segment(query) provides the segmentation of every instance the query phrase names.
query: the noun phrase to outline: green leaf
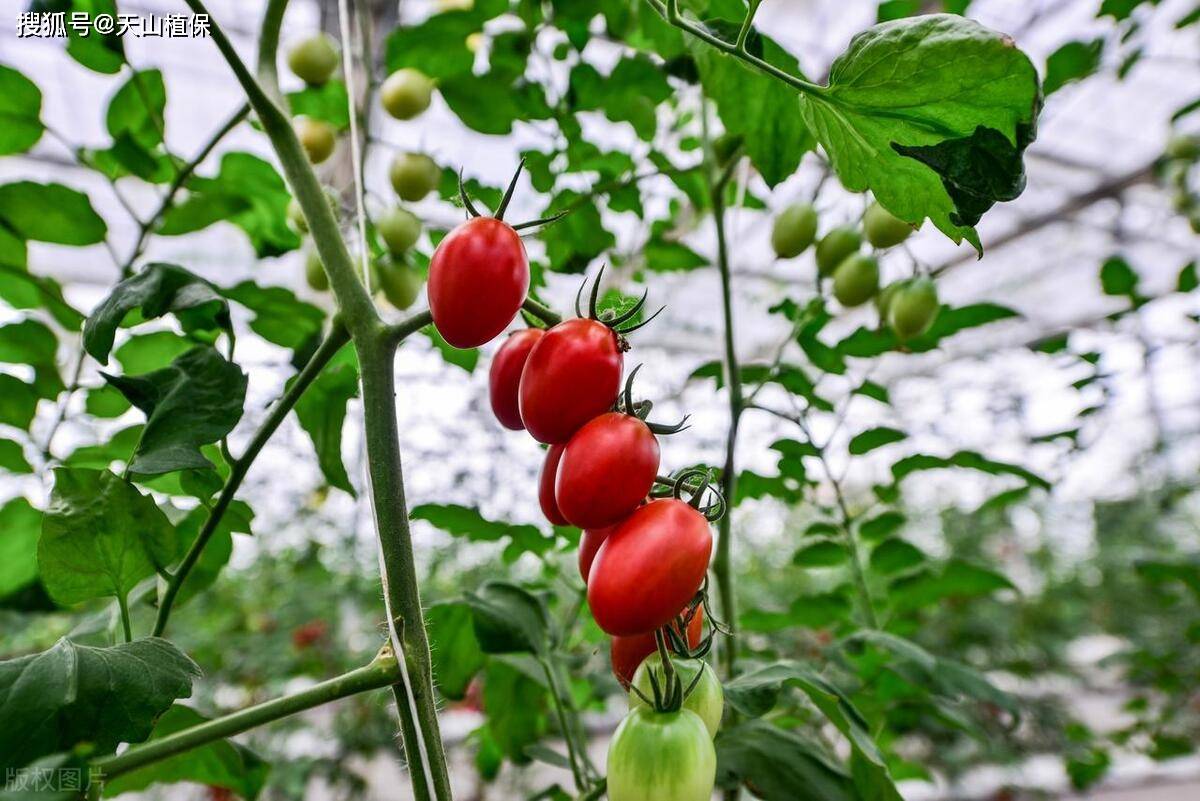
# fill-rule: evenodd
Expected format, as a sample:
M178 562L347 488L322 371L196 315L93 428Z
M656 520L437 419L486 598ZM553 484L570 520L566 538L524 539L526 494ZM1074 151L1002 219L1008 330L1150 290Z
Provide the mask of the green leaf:
M546 727L545 706L548 694L543 686L515 667L499 659L493 659L488 662L485 674L483 699L489 733L497 748L514 763L524 764L530 761L525 749L540 738Z
M677 272L688 271L709 265L707 259L680 242L663 240L658 238L654 238L646 243L643 252L646 268L653 272Z
M86 15L86 22L78 26L67 24L67 53L79 63L91 70L105 74L117 74L126 63L122 39L115 27L107 34L96 34L94 25L95 17L102 14L116 19L118 14L115 0L61 0L55 10L72 9L66 13L69 20L76 14Z
M158 331L145 334L132 336L112 353L126 374L136 374L149 372L166 367L176 358L196 346L196 342L189 340L170 331Z
M140 439L143 428L140 424L122 429L107 437L103 441L93 445L87 445L76 448L64 461L66 466L96 469L108 469L115 461L127 462Z
M798 596L786 612L773 612L761 609L748 610L740 616L741 629L767 633L793 627L814 628L821 628L846 619L850 615L851 605L845 594L840 591Z
M849 453L853 455L862 455L883 446L904 440L907 436L904 432L894 428L881 426L862 432L851 439L848 446Z
M191 233L223 220L238 226L247 234L258 258L281 255L298 247L301 239L286 223L286 210L292 196L282 178L269 162L248 153L232 152L222 156L218 173L215 177L192 176L185 184L189 193L163 216L157 232L163 235L181 235Z
M109 102L106 117L106 128L115 141L126 137L142 150L150 151L162 143L165 117L166 93L162 73L157 69L133 72Z
M14 441L0 438L0 469L19 474L27 474L32 473L33 469L24 456L24 449L20 444Z
M949 561L939 570L926 570L892 582L888 599L898 610L910 610L926 607L945 598L964 598L986 596L1002 590L1016 590L1015 586L1003 575L985 567L955 559Z
M437 688L445 698L457 700L464 698L471 681L485 663L486 658L476 637L474 626L474 615L469 605L463 602L433 604L426 614L426 624L429 635L433 674Z
M27 431L35 416L38 399L38 394L32 386L9 374L0 374L0 424L9 425Z
M1187 293L1196 289L1200 284L1200 280L1197 273L1197 264L1193 261L1184 266L1181 270L1178 276L1176 286L1176 291L1182 293Z
M42 524L42 513L21 497L16 497L0 507L0 600L34 582L38 578L37 546Z
M613 122L626 122L632 125L636 134L644 141L652 141L657 129L657 106L673 95L665 74L650 58L642 54L621 58L606 78L591 65L582 61L571 70L568 101L573 111L602 111L607 119Z
M53 399L66 388L59 373L56 360L58 344L55 334L44 324L36 320L29 319L0 327L0 362L30 365L34 370L34 388L42 398Z
M321 472L329 484L356 497L356 493L346 471L341 452L343 427L348 401L358 395L358 368L357 359L352 346L347 345L331 361L295 404L295 410L300 423L312 442L316 451ZM294 382L294 378L289 381L289 386Z
M1101 56L1105 39L1101 37L1090 41L1071 41L1061 46L1048 57L1043 85L1043 95L1047 97L1051 94L1069 83L1083 79L1095 73L1100 64Z
M1103 292L1111 296L1135 296L1139 279L1138 275L1125 259L1119 256L1113 256L1106 260L1102 265L1100 272L1100 279Z
M188 351L173 361L169 367L139 376L102 375L134 405L147 415L146 425L130 466L132 472L145 475L155 475L182 469L211 467L212 463L200 452L200 446L216 442L227 435L241 418L248 378L237 365L225 360L221 354L210 346L201 346Z
M86 194L58 183L42 184L26 180L0 186L0 221L20 238L56 244L79 246L97 244L105 239L107 227L104 221L94 210Z
M872 570L883 575L890 575L908 570L925 563L927 557L919 548L904 540L896 538L889 538L875 547L871 554L870 561L870 566Z
M415 520L424 520L454 537L461 537L473 542L493 542L510 541L505 553L506 561L511 562L510 548L522 552L530 552L540 555L545 553L554 545L554 537L545 535L535 526L527 524L515 525L488 520L481 515L477 509L459 505L422 504L412 509L409 516Z
M67 302L63 297L61 285L53 279L32 275L26 271L24 260L24 242L15 238L0 224L0 298L16 309L45 309L61 325L68 330L77 331L85 318ZM20 263L5 263L5 245L8 240L20 244Z
M801 547L793 556L792 563L798 566L808 568L824 568L840 566L847 561L848 554L844 546L840 543L830 540L821 540Z
M754 796L769 801L797 801L801 799L819 799L823 801L858 801L858 797L847 775L818 744L797 731L786 731L762 720L752 720L719 732L714 743L717 753L717 785L731 790L744 785L753 789Z
M227 303L212 284L179 266L163 263L152 263L137 274L117 284L109 295L89 316L84 324L83 343L87 352L102 363L107 363L117 329L134 309L140 310L140 320L150 320L170 313L174 314L186 332L215 332L222 330L232 335L232 326Z
M1138 7L1145 4L1157 5L1161 0L1102 0L1096 17L1110 16L1119 21L1129 18Z
M293 115L302 115L328 122L341 132L349 128L348 94L345 85L341 80L331 80L320 86L310 87L286 94Z
M487 581L475 592L466 592L466 601L473 613L474 631L482 652L490 654L521 653L545 654L550 646L550 624L547 610L542 599L514 584L500 581Z
M521 81L513 83L503 76L463 74L448 78L439 83L438 90L449 107L467 127L484 134L505 135L512 133L513 123L522 120L547 119L552 115L540 85ZM480 102L480 98L486 98L486 102Z
M188 576L187 580L181 587L175 601L176 605L180 605L214 584L232 555L234 532L250 534L249 523L254 513L243 501L234 501L217 526ZM177 525L181 553L191 547L210 513L202 504L189 512Z
M460 349L450 345L441 335L434 326L430 325L420 330L427 337L446 363L454 365L470 373L474 371L479 359L479 352L478 348Z
M863 522L859 527L859 535L867 541L875 541L883 539L901 527L906 521L905 515L894 511L887 511Z
M583 273L591 261L616 244L615 236L605 228L598 208L594 201L572 190L565 190L557 195L540 216L546 217L565 210L571 210L566 217L540 231L539 236L545 244L551 270L566 273Z
M417 68L433 79L443 79L471 72L476 56L469 48L467 42L471 34L480 31L485 20L475 9L449 11L431 16L419 25L397 26L387 39L385 55L386 66L389 73L405 67Z
M852 192L872 191L880 203L894 215L916 226L926 218L956 243L965 238L981 251L974 225L995 202L1015 199L1025 187L1023 152L1033 138L1041 99L1038 75L1029 60L1009 38L959 16L931 14L879 24L856 36L832 65L828 89L800 96L803 118L828 155L844 186Z
M815 148L815 140L804 120L794 89L766 75L696 39L689 41L705 94L715 102L721 121L727 133L743 137L746 154L769 186L774 187L795 172L804 153ZM771 39L756 33L747 42L750 52L792 74L801 74L798 61Z
M940 457L924 454L916 454L900 460L891 467L894 481L898 483L914 472L926 470L958 467L978 470L993 475L1012 475L1022 479L1032 485L1049 491L1050 483L1045 479L1018 465L988 459L974 451L959 451L948 457Z
M109 471L62 467L55 470L55 484L43 520L37 555L41 577L49 595L60 604L68 605L98 597L123 597L141 580L168 566L179 553L176 532L151 497L142 495L133 485Z
M40 117L42 94L36 84L12 67L0 64L0 156L26 152L39 141L44 130Z
M320 308L298 298L288 289L276 286L262 287L248 280L221 291L225 296L250 310L254 315L250 323L251 329L269 342L293 350L295 362L303 362L319 342L326 314Z
M71 748L85 741L93 745L97 754L109 753L121 742L140 742L150 735L154 721L168 709L175 699L190 696L193 680L201 674L197 666L171 643L159 638L142 639L106 648L96 648L75 644L63 638L50 650L0 663L0 718L7 722L0 730L0 773L28 764L33 759Z
M152 785L191 782L228 790L249 801L254 801L262 789L271 766L244 746L223 739L219 739L105 781L104 793L107 797L146 789ZM206 722L210 719L184 705L174 704L156 721L149 742L161 739L169 735Z

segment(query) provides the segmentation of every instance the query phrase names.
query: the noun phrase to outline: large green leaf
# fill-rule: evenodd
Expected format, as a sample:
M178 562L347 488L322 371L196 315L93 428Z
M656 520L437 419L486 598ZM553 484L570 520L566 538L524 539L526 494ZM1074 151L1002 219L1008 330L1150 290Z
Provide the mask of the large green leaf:
M167 567L179 555L176 532L152 498L141 494L132 484L109 471L62 467L55 470L55 484L43 520L37 555L41 578L50 596L60 604L72 604L98 597L123 597L140 581Z
M144 789L154 784L167 784L179 782L191 782L229 790L248 801L255 801L263 787L270 765L244 746L223 739L219 739L104 782L104 796L113 796ZM149 738L151 742L207 721L206 717L187 706L175 703L158 719Z
M27 431L35 416L39 396L34 387L14 376L6 373L0 373L0 424L8 425Z
M630 123L639 137L647 141L652 140L657 129L657 106L673 95L665 73L646 56L639 55L620 59L607 77L603 76L590 64L581 61L571 72L568 98L572 109L578 111L601 110L610 121Z
M102 373L131 403L147 415L145 427L130 466L132 473L152 475L190 468L209 468L213 465L200 451L200 446L216 442L227 435L241 419L248 377L237 365L228 361L215 349L209 346L200 346L192 349L175 359L169 367L139 376L116 376Z
M301 425L313 443L322 473L329 484L354 496L356 492L347 474L341 453L343 426L348 401L358 394L358 374L357 359L352 346L346 345L296 402L295 410Z
M115 141L126 136L143 149L149 150L162 143L166 95L162 72L157 69L133 72L109 102L105 120L107 130Z
M1083 79L1094 73L1099 68L1104 42L1104 38L1098 38L1091 41L1074 41L1068 42L1058 48L1048 57L1043 85L1043 94L1048 96L1069 83Z
M251 329L269 342L294 351L293 364L303 363L319 342L325 315L321 309L296 297L294 293L283 287L272 286L264 287L248 280L223 290L225 296L250 310L254 315L250 323Z
M37 546L42 524L42 514L25 499L18 496L0 507L0 599L34 582L38 577Z
M0 64L0 156L25 152L39 140L44 130L40 117L42 94L36 84L11 67Z
M493 659L488 661L484 682L484 706L487 716L487 728L496 745L505 756L520 765L531 761L525 749L539 739L546 727L545 709L548 693L543 686L515 667L500 659Z
M61 325L68 330L77 331L84 321L84 316L67 303L63 297L61 285L53 279L34 275L25 270L25 242L17 238L0 224L0 298L15 309L45 309ZM12 250L5 250L8 243L19 244L19 259L14 258L6 260L6 256L18 255Z
M530 552L540 555L548 551L554 544L554 537L545 535L535 526L527 524L515 525L489 520L483 517L477 509L459 505L422 504L412 509L411 514L412 519L426 521L455 537L461 537L473 542L493 542L509 540L504 555L506 561L514 561L521 553Z
M477 591L466 593L466 601L473 614L475 635L482 651L491 654L520 653L545 654L550 648L550 621L545 605L541 598L514 584L500 581L487 581Z
M50 650L0 663L0 718L6 722L0 729L0 774L46 755L69 749L82 742L91 743L98 754L110 753L120 742L140 742L150 735L154 721L168 709L176 699L189 697L193 680L201 674L197 666L171 643L160 638L147 638L102 649L75 644L63 638Z
M719 732L715 742L717 754L717 784L730 789L745 785L753 789L754 795L766 801L857 801L857 796L849 778L820 745L798 732L784 730L762 720L752 720Z
M20 238L57 244L79 246L91 245L103 241L107 233L105 221L94 211L87 194L57 183L43 184L30 181L20 181L0 186L0 221Z
M1009 38L956 15L933 14L885 22L859 34L832 65L828 89L801 96L803 117L829 157L843 184L851 191L871 190L879 202L896 216L918 226L927 217L956 243L965 238L981 251L974 225L995 202L1014 199L1024 188L1023 152L1034 137L1041 100L1037 70Z
M6 470L13 473L26 474L32 473L33 469L24 456L24 450L21 444L12 440L0 438L0 469Z
M714 101L726 133L743 136L745 151L768 185L773 187L795 172L804 153L813 148L815 141L804 120L794 89L736 59L731 58L699 40L691 39L689 43L700 74L700 80L706 95ZM799 63L770 38L755 34L747 42L749 51L791 74L800 74Z
M214 286L204 279L179 266L165 263L152 263L137 274L117 284L106 299L90 314L84 325L83 342L88 353L102 363L106 363L114 341L116 331L132 310L138 309L142 320L153 319L172 312L186 332L233 332L227 303Z
M434 679L442 695L450 699L460 699L464 697L471 680L484 665L486 658L476 637L474 626L474 615L469 605L463 602L450 602L431 605L426 615Z
M0 327L0 362L30 365L34 370L34 386L40 396L52 400L65 388L58 370L56 360L58 343L57 338L51 329L39 321L30 319Z
M86 68L105 74L117 74L126 63L122 38L115 27L106 34L95 33L95 17L102 14L116 20L118 16L116 0L59 0L53 5L56 11L66 10L68 20L75 19L75 14L86 15L86 22L78 26L67 24L67 53Z
M909 475L917 471L957 467L977 470L994 475L1012 475L1020 478L1033 486L1049 490L1051 485L1046 479L1019 465L991 460L974 451L959 451L948 457L940 457L924 454L917 454L901 459L892 466L892 474L895 481L899 482Z

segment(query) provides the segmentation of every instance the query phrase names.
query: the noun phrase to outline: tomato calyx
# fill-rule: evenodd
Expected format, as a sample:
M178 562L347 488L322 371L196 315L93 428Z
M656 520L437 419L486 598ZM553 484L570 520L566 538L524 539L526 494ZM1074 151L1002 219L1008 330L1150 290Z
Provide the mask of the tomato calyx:
M648 697L634 684L630 684L630 691L634 693L645 703L656 711L662 713L676 712L682 708L684 700L692 693L702 677L703 670L698 672L685 689L681 679L668 652L664 632L671 630L669 625L655 631L658 658L661 660L663 676L661 681L654 670L647 671L653 697ZM707 639L711 643L711 632ZM682 657L684 652L678 652Z
M674 434L684 430L689 427L687 423L691 415L685 415L678 423L669 425L648 421L647 417L653 406L652 401L646 400L634 403L632 389L634 378L643 365L639 364L631 372L627 378L622 394L618 396L615 410L641 420L652 433L659 436L664 436Z
M727 511L728 505L722 493L713 483L709 470L696 467L668 476L657 476L655 480L656 487L651 491L651 498L673 498L684 501L697 510L711 523L719 521ZM704 504L707 495L712 497L711 502Z
M618 341L622 351L628 351L630 347L625 336L648 324L666 309L665 304L647 318L631 325L625 325L641 311L648 297L648 290L643 293L642 297L624 312L618 315L609 310L598 312L598 305L600 285L606 265L602 265L593 283L589 297L588 309L586 316L581 305L584 290L587 286L586 279L581 283L575 299L574 307L577 317L590 319L601 323L615 332L618 336Z
M515 191L516 185L525 165L526 159L522 157L496 210L492 217L497 220L502 221ZM459 174L458 191L461 202L469 217L477 217L484 216L469 196L466 190L463 171L460 167ZM570 209L545 217L516 224L509 226L515 231L521 231L540 226L551 224L570 214Z

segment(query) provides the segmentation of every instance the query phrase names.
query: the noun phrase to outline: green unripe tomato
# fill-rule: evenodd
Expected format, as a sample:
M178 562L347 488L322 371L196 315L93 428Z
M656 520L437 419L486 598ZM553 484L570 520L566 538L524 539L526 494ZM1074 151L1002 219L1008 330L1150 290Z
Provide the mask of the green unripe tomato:
M374 276L377 286L391 305L400 310L408 309L415 301L421 289L422 281L420 274L415 270L402 262L386 258L377 261L374 265Z
M885 286L875 295L874 302L880 318L880 322L886 322L890 303L896 291L902 287L904 282L900 281L895 281Z
M333 152L336 144L336 132L333 126L328 122L301 115L294 119L293 126L297 136L311 163L319 164L328 159Z
M400 255L407 251L419 238L421 231L421 221L414 214L400 207L394 207L383 214L376 222L376 226L388 249L393 255Z
M879 265L877 259L869 255L855 254L844 260L835 270L833 278L833 294L840 303L847 308L859 306L874 297L879 289Z
M823 277L831 275L838 265L845 259L859 250L862 241L860 232L855 228L847 226L831 229L816 245L815 256L819 275Z
M914 232L914 228L904 221L894 216L878 203L873 203L867 209L863 218L863 226L865 237L870 244L877 248L889 248L901 244Z
M387 112L396 119L409 120L415 118L429 107L434 83L423 73L413 68L401 68L387 77L380 88L381 103Z
M333 39L326 34L322 33L302 40L290 49L287 56L287 63L292 72L310 86L319 86L324 84L331 78L339 63L339 50Z
M643 707L630 712L618 727L609 746L607 765L607 793L609 801L710 801L715 783L716 759L715 750L704 724L696 714L685 708L665 714Z
M1200 136L1183 134L1177 134L1169 138L1165 151L1168 158L1186 161L1194 161L1200 158Z
M744 137L739 134L724 133L713 141L713 154L718 165L722 167L727 166L743 143Z
M395 192L401 199L411 202L419 201L436 188L440 182L441 171L433 160L424 154L410 153L401 153L394 158L390 167L389 176Z
M329 287L328 279L321 259L315 248L311 247L306 251L305 264L305 273L307 281L310 287L317 291L326 291Z
M939 302L935 283L927 277L920 277L904 283L893 295L888 306L888 323L901 342L914 338L927 332L934 322L939 312Z
M809 247L815 239L818 221L817 211L809 204L800 203L787 206L774 220L771 240L774 251L781 258L792 258L797 256Z
M715 737L721 722L724 706L723 690L711 667L701 660L673 658L672 662L685 690L695 678L698 672L704 673L690 694L684 699L683 708L690 710L699 716L704 723L710 737ZM661 660L657 653L652 653L638 668L634 675L631 685L649 698L654 698L650 676L652 670L661 688L666 685ZM632 690L628 694L629 710L648 707L645 702Z

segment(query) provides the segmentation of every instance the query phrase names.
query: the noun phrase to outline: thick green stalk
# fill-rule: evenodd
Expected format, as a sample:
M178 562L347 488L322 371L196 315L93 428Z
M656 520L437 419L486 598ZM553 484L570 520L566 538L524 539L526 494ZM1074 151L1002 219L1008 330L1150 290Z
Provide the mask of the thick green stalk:
M349 341L348 332L336 321L331 330L282 397L273 406L270 414L257 431L242 456L231 464L229 475L218 499L210 510L203 526L178 567L168 581L158 609L153 636L162 636L171 613L173 604L181 587L217 528L251 466L265 445L307 389L337 352Z
M389 648L385 648L370 664L313 686L300 692L279 698L194 726L142 745L133 747L120 754L99 759L92 764L108 780L137 769L221 739L229 737L314 707L364 692L388 686L399 681L399 667Z

